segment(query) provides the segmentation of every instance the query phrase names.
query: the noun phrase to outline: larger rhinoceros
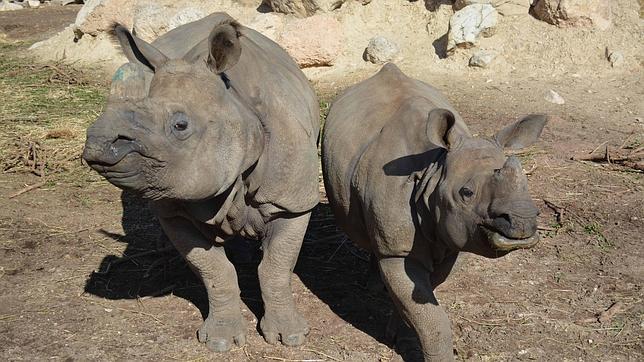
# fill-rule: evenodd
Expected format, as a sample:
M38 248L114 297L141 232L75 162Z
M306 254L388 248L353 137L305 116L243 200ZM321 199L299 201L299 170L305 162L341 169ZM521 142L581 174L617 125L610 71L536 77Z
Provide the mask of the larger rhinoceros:
M133 35L122 26L116 25L113 32L130 63L121 67L114 76L111 95L103 113L88 130L83 157L90 166L113 184L123 189L133 190L150 200L165 233L206 285L210 313L198 331L199 340L215 351L228 351L233 344L243 345L246 329L242 320L240 294L235 269L224 253L223 242L234 236L262 240L264 254L258 271L265 311L259 326L267 342L293 346L302 344L308 331L307 323L295 309L291 288L291 277L312 209L318 202L317 138L319 130L319 107L314 91L294 61L275 43L253 30L242 26L225 13L216 13L196 22L181 26L149 44Z
M325 124L322 142L322 163L326 192L339 226L344 229L352 241L374 253L380 273L399 314L394 312L394 320L401 317L406 323L389 323L408 329L398 331L398 336L410 336L408 326L419 336L425 361L453 360L450 321L434 295L434 289L445 280L462 250L494 258L514 249L533 247L538 241L536 219L538 212L528 192L526 178L517 157L505 157L503 148L516 149L532 144L539 136L546 122L546 116L531 115L503 129L490 139L473 137L460 116L437 90L429 85L406 76L394 64L387 64L374 76L350 88L333 103Z

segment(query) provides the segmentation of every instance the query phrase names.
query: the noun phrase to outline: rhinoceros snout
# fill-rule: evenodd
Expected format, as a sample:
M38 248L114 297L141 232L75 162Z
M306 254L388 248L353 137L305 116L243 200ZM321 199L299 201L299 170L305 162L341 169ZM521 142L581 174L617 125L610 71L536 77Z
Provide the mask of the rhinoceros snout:
M535 205L530 201L526 200L510 202L494 205L498 209L493 211L492 218L487 226L492 229L500 233L506 237L514 239L524 239L533 236L537 230L537 217L539 212Z
M121 161L124 157L133 152L141 152L143 148L136 140L126 136L117 136L116 138L98 137L88 137L85 146L82 157L90 166L100 165L103 166L111 166L116 164Z

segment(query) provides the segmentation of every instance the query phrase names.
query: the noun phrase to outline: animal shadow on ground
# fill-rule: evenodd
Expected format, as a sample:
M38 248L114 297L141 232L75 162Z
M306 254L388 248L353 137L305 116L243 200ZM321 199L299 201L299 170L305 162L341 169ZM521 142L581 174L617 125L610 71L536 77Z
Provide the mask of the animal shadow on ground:
M105 298L114 300L164 296L171 293L190 302L198 307L204 320L208 313L207 295L203 284L190 269L187 264L162 233L160 225L148 207L147 202L128 192L123 192L121 196L123 209L122 224L124 235L116 234L102 230L103 234L127 245L123 256L107 255L86 282L85 292ZM294 271L309 290L330 307L332 311L352 325L384 343L385 328L392 305L381 284L367 276L379 273L369 273L369 255L353 246L336 227L330 208L327 204L319 204L314 210L297 265ZM242 300L259 321L264 312L257 274L257 268L261 259L260 242L236 239L226 243L226 253L236 266ZM314 315L305 315L313 328L316 324ZM302 305L300 311L307 307Z

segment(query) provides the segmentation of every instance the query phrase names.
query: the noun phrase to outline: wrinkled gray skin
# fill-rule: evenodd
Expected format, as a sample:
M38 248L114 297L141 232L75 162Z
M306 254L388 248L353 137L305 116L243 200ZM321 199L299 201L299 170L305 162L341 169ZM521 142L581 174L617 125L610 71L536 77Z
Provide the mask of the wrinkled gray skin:
M460 252L465 251L489 257L501 256L514 249L532 247L538 241L536 219L538 212L528 192L526 178L517 157L506 158L502 149L519 149L536 141L546 122L546 117L537 115L529 116L502 130L492 139L474 138L460 116L435 88L406 76L394 64L387 64L374 76L350 88L333 103L326 121L322 143L322 162L326 192L339 225L344 229L352 241L374 253L381 276L393 300L397 310L389 324L389 335L396 334L398 344L410 335L410 326L420 339L424 359L428 361L448 361L453 359L450 323L444 310L439 305L433 291L448 276Z
M306 322L295 309L291 288L291 277L312 209L318 202L317 163L318 103L310 84L290 57L275 43L258 33L238 24L225 13L217 13L199 21L179 27L149 45L120 26L115 26L114 33L130 62L119 69L114 76L110 98L103 113L89 129L83 157L91 167L118 187L136 191L149 200L166 234L205 284L209 301L209 314L198 332L199 340L212 350L222 352L245 343L245 327L242 319L240 293L235 269L224 254L223 243L235 235L262 241L264 254L258 272L265 310L259 326L267 342L294 346L302 344L309 329Z

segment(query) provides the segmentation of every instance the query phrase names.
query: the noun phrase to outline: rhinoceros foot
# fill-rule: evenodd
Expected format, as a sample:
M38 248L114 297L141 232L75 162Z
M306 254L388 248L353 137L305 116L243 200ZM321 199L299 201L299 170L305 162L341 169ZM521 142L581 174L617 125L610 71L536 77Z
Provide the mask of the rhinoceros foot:
M309 332L309 328L307 323L294 308L286 308L285 310L279 311L266 311L266 312L260 323L260 327L265 340L270 344L275 344L280 341L287 346L298 346L304 343L305 337Z
M416 332L403 321L397 310L393 310L386 327L385 334L386 340L395 345L395 349L400 354L394 358L393 361L423 361L424 359L422 349Z
M200 342L205 343L207 348L215 352L225 352L231 349L232 345L241 346L245 345L245 329L240 315L231 313L230 315L215 316L211 315L206 319L198 331L198 338Z

